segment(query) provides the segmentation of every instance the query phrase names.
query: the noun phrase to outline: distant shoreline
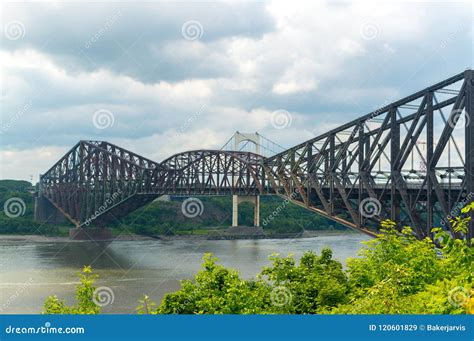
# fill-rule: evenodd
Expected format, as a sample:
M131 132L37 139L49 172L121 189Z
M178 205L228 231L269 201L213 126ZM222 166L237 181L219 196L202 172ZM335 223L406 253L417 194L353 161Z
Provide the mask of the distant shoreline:
M226 234L225 232L218 234L207 234L200 235L196 234L176 235L162 235L150 236L131 234L120 234L114 237L115 238L109 241L134 241L157 240L171 241L174 240L230 240L261 239L293 239L310 238L326 236L333 236L351 234L359 234L358 232L349 230L322 230L318 231L305 231L301 233L269 234L251 235L239 234ZM10 234L0 234L0 241L17 241L41 243L44 242L85 242L68 239L70 237L60 236L25 235Z

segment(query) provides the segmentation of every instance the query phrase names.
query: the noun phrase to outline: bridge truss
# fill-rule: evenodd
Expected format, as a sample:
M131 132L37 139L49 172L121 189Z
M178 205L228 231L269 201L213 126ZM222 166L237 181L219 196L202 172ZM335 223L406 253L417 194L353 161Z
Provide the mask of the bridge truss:
M115 221L164 194L183 195L257 195L263 192L263 157L254 153L213 150L190 151L172 156L161 163L157 163L120 147L104 141L80 141L40 178L39 195L47 198L67 218L77 226L105 226Z
M459 212L461 203L474 200L474 122L470 122L474 110L473 71L467 71L388 105L265 160L265 170L270 183L277 193L301 205L354 228L373 231L383 218L390 218L401 225L412 226L419 237L426 237L435 223L451 229L448 217Z
M469 70L392 103L312 139L270 157L264 157L251 152L220 150L200 150L180 153L158 163L107 142L99 141L80 141L41 177L39 195L45 197L77 226L105 226L164 194L181 195L279 195L297 204L352 228L374 235L381 219L390 218L402 225L411 225L419 238L426 237L434 225L440 225L453 232L448 217L458 213L462 204L474 200L474 121L474 72ZM468 233L473 237L473 222Z

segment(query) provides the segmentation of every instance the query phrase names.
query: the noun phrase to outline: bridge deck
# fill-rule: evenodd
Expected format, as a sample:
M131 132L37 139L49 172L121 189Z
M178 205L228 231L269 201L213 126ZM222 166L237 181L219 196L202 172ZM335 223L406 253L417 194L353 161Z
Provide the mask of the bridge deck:
M161 162L156 162L104 141L80 141L41 177L38 195L47 197L70 220L78 226L98 225L103 226L154 200L159 194L188 195L277 195L352 228L373 234L382 219L389 218L402 225L411 225L420 239L430 235L430 229L441 222L456 236L461 236L451 228L448 217L474 196L474 124L468 124L474 115L474 71L468 70L369 113L328 132L269 157L249 152L216 150L197 150L176 154ZM376 211L364 212L364 206L368 201ZM471 220L469 237L473 237L474 224Z

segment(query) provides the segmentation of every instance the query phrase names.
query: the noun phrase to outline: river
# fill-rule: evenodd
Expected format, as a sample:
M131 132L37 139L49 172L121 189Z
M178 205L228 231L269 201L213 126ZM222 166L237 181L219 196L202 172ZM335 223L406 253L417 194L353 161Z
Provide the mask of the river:
M318 252L325 246L331 247L335 258L343 262L348 257L356 256L361 242L370 238L361 234L351 233L338 235L329 235L312 238L292 239L228 240L172 240L116 241L109 243L54 241L37 241L0 239L0 258L1 266L0 289L0 313L41 313L44 299L50 295L56 295L70 304L74 302L74 291L78 281L77 274L84 264L90 264L100 277L96 286L105 286L111 288L114 302L102 308L102 313L133 313L142 295L147 294L158 304L165 293L179 289L179 280L193 277L200 267L202 254L207 251L215 254L223 265L237 269L244 278L253 278L264 266L269 265L268 256L273 253L284 255L291 253L298 258L307 250Z

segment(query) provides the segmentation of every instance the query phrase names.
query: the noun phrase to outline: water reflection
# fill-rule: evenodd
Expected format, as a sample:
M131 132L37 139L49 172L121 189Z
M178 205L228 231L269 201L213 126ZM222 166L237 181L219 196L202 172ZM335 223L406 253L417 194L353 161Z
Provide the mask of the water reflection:
M60 267L66 266L80 269L84 265L93 264L95 269L100 269L119 268L126 269L132 266L131 260L128 255L113 248L110 242L74 242L70 243L40 244L35 244L36 257L47 264L54 264Z

